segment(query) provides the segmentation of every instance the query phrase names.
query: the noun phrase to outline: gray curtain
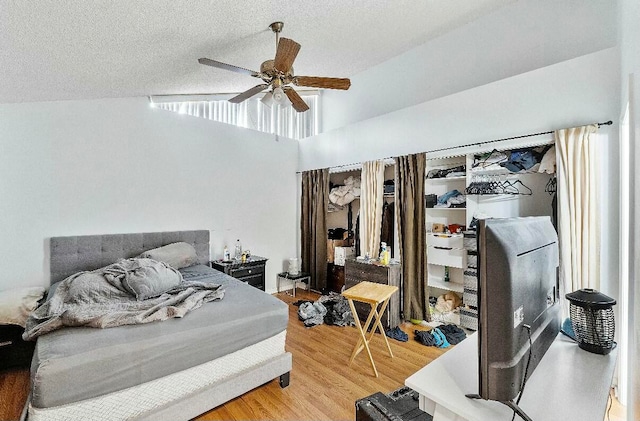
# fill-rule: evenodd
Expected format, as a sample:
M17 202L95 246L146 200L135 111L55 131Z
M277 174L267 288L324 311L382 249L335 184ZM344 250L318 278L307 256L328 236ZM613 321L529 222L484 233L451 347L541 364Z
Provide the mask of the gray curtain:
M302 172L301 222L301 254L302 262L301 266L303 271L310 273L311 277L310 289L320 291L327 286L327 212L329 193L329 169L319 169Z
M405 319L431 320L428 310L428 293L426 283L427 272L425 218L425 193L424 188L426 159L424 154L414 154L395 158L395 169L399 247L403 278L402 293L403 315Z

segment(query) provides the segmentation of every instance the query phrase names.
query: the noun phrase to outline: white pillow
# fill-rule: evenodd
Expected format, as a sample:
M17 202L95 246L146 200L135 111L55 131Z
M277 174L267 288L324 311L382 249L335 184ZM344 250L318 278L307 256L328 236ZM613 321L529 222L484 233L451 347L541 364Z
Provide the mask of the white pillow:
M0 325L7 324L19 325L25 327L26 321L29 315L37 306L39 300L43 297L45 290L43 287L27 287L23 288L17 288L0 291Z
M149 250L144 252L137 257L142 258L146 258L166 263L168 265L176 269L184 268L198 263L198 259L195 248L190 244L183 242L177 242L158 248Z

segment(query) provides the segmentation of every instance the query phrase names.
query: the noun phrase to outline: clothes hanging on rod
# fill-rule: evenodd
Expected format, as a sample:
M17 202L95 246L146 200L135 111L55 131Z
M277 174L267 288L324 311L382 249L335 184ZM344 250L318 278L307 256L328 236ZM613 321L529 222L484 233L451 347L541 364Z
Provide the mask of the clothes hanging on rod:
M394 220L395 202L385 202L383 206L382 217L381 232L380 241L386 243L389 251L390 249L393 254L394 240Z
M465 194L470 195L532 195L533 193L531 189L520 180L513 181L500 179L505 175L488 175L474 175L471 182L465 190Z

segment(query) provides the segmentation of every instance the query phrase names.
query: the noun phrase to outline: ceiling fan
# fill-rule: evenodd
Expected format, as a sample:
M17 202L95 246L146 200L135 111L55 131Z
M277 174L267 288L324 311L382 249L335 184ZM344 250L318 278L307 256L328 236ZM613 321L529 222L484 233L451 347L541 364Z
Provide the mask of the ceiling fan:
M336 78L305 76L294 76L292 65L301 47L298 43L290 39L278 37L284 25L282 22L274 22L269 26L276 35L276 54L274 59L265 61L261 64L259 72L205 58L197 59L201 64L252 76L260 79L264 82L230 99L231 103L239 103L259 93L265 89L270 89L262 99L263 103L269 105L273 103L280 104L286 104L285 95L296 111L301 112L307 111L309 107L291 85L307 87L348 90L350 86L350 80L346 78Z

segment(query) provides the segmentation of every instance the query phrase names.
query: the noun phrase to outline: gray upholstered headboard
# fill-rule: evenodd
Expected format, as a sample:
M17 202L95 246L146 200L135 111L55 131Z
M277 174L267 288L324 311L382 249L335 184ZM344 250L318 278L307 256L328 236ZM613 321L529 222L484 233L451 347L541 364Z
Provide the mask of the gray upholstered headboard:
M50 238L50 284L60 281L71 275L80 271L89 271L115 263L118 259L135 257L144 251L176 242L185 242L194 246L200 263L207 264L209 260L209 246L210 234L208 230L188 231L98 235L55 237Z

